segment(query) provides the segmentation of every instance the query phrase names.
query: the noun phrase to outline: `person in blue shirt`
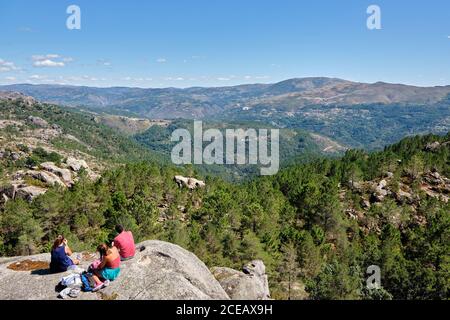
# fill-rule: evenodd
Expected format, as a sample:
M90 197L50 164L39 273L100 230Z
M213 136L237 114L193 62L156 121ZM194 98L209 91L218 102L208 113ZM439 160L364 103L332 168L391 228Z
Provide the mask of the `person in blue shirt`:
M55 241L52 248L51 255L50 272L55 273L64 272L68 270L71 266L79 264L79 261L76 259L71 259L72 252L68 245L67 239L66 239L60 234Z

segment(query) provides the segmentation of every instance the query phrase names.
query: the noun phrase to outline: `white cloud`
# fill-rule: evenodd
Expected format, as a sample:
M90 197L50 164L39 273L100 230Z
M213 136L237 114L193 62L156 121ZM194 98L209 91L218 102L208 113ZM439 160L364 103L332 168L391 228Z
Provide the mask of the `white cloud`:
M37 61L33 63L33 66L38 67L64 67L65 65L65 63L63 62L58 62L48 59L43 60Z
M167 59L165 58L158 58L156 61L156 62L161 63L166 63L167 61Z
M5 77L5 80L10 81L14 81L17 79L14 77Z
M146 77L147 78L141 77L134 77L129 76L122 78L122 80L127 81L140 82L151 81L154 79L150 78Z
M107 79L88 75L76 76L61 76L63 75L53 77L51 76L34 74L28 77L26 81L28 83L47 83L70 84L78 84L80 85L84 83L93 82L97 83L103 81L107 81Z
M29 78L29 79L34 80L41 80L46 78L45 76L37 75L31 75Z
M167 77L163 79L166 81L182 81L186 80L182 77Z
M224 77L220 77L216 79L219 81L229 81L232 79Z
M18 70L19 68L15 66L16 65L12 62L6 61L2 59L0 59L0 72L6 72Z
M48 54L46 55L34 55L32 56L33 64L34 67L64 67L66 62L72 62L74 58L68 57L61 57L60 55L56 54Z
M33 61L39 61L47 59L56 59L60 57L59 55L55 54L49 54L45 55L33 55L32 58Z
M55 79L50 78L46 75L42 75L34 74L30 76L29 76L27 80L25 81L28 83L51 83L55 82Z
M99 78L87 75L86 75L82 76L83 81L84 80L93 81L99 81Z

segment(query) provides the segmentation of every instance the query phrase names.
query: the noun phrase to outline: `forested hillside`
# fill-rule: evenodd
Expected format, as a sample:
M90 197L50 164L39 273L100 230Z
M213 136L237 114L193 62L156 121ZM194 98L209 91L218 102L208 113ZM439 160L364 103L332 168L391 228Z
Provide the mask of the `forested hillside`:
M343 154L347 148L326 137L311 133L298 129L278 129L280 138L279 141L279 146L280 167L284 167L290 163L297 163L311 161L319 157L335 157ZM166 126L154 125L144 132L133 135L134 140L143 146L151 150L165 155L169 158L173 147L179 142L172 142L171 139L172 132L177 129L187 129L194 137L193 122L189 120L173 120ZM259 165L239 165L233 164L231 165L200 165L196 167L200 172L207 175L210 174L217 176L229 181L243 181L260 174ZM244 130L255 129L258 136L260 129L277 129L276 127L256 122L230 122L202 121L203 132L211 128L220 130L225 138L225 130L229 129L233 130L242 129ZM249 143L246 141L247 155L249 151ZM202 147L206 147L210 142L204 142Z
M92 250L101 242L112 238L114 224L121 223L134 232L136 240L159 239L178 244L193 252L210 267L216 265L238 267L248 260L259 258L266 264L273 297L278 299L297 298L326 299L449 299L450 275L450 205L448 201L450 194L450 134L443 136L428 135L408 138L379 152L369 154L363 151L350 150L340 159L323 158L317 161L293 165L270 177L256 178L242 184L233 184L211 176L205 177L206 187L191 191L179 188L173 180L174 174L201 177L192 167L178 168L142 158L140 146L104 127L93 124L83 115L67 114L59 110L32 108L20 115L25 105L15 112L14 119L8 116L12 110L1 106L2 116L10 121L22 121L31 114L62 126L69 133L92 148L75 143L85 154L125 164L118 166L105 166L101 178L92 180L82 173L71 187L51 186L47 192L29 201L18 199L5 201L0 210L0 255L23 255L48 251L55 236L64 233L74 250ZM366 268L371 265L381 266L383 290L366 290ZM22 129L9 125L1 133L6 142L11 135L20 134ZM17 170L18 160L8 158L2 162L2 169ZM63 147L72 145L65 139L59 145ZM24 162L21 168L26 168L30 163Z
M32 154L32 150L36 148L44 149L48 153L55 152L62 158L72 155L81 157L102 169L116 164L151 159L157 161L164 159L158 152L151 152L126 136L104 125L97 123L95 117L90 114L49 104L40 103L29 97L14 93L4 93L0 98L0 139L2 155L0 159L2 171L12 172L24 166L28 159L28 154ZM53 159L40 159L44 161Z

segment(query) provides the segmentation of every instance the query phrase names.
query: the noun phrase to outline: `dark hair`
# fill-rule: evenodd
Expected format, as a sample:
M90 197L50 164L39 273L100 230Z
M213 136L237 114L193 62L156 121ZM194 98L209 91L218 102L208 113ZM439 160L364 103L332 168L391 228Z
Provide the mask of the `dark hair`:
M97 251L99 252L102 257L107 255L107 250L108 252L109 248L106 244L102 244L97 247Z
M58 235L58 236L54 242L53 247L52 245L52 250L54 250L60 246L64 241L65 240L64 236L60 235Z
M124 231L124 227L122 225L118 224L117 224L115 228L116 232L121 233Z

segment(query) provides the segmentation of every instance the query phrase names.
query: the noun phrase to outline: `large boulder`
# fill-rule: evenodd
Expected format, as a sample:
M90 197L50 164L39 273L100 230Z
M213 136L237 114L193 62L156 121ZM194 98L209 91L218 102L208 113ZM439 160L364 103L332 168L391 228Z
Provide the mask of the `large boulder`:
M48 122L40 117L30 116L29 115L28 120L30 123L39 127L48 127Z
M17 185L13 184L8 184L6 185L0 186L0 195L4 195L9 198L12 199L14 199L16 194L17 189Z
M124 271L119 280L118 287L112 286L107 288L103 294L116 295L118 299L157 299L203 299L228 299L228 296L203 262L198 259L194 254L176 245L160 241L147 241L140 244L140 248L145 247L130 263L127 263Z
M60 177L66 186L71 187L74 183L71 172L69 169L64 169L60 168L57 166L52 162L47 162L40 164L40 166L43 170L56 174L59 178Z
M369 200L365 198L361 198L360 204L362 208L367 210L371 208L371 204Z
M58 185L64 187L65 187L65 185L57 175L51 172L30 170L25 174L32 177L44 183L49 186Z
M202 261L197 258L194 254L176 245L160 241L152 240L137 245L138 249L135 258L122 263L120 276L106 288L96 293L81 293L78 299L83 300L108 299L130 300L163 299L229 299L227 294ZM49 274L46 266L51 258L48 253L34 256L7 258L0 259L0 299L51 300L57 299L56 287L62 277L68 275L70 271L59 274ZM84 255L81 267L86 268L96 256ZM24 266L33 265L45 265L39 269L22 268L26 271L15 271L21 270L21 262Z
M362 183L352 180L350 180L347 182L347 186L352 189L352 191L359 193L361 193L363 191L363 187Z
M11 199L7 196L8 195L3 194L0 193L0 205L3 205Z
M22 187L18 188L15 194L15 199L20 198L30 202L35 198L40 195L46 193L47 189L35 186L24 186L26 187Z
M73 158L74 157L69 157L66 161L67 166L73 171L78 172L83 168L85 169L89 169L89 167L85 160L81 160Z
M432 152L438 150L441 146L440 142L436 141L435 142L429 143L425 146L425 151L430 151Z
M24 153L15 152L11 152L10 155L10 159L14 161L17 161L22 158L23 154Z
M378 184L374 184L372 187L374 191L371 197L371 202L382 202L386 196L387 196L392 193L388 190L384 188L386 188L388 183L387 182L385 179L382 179Z
M177 175L177 176L174 177L174 180L180 188L184 186L191 190L193 190L197 188L202 188L206 186L205 182L201 180L196 179L192 177L185 177Z
M77 173L78 173L83 169L87 173L87 177L91 180L94 181L100 178L100 175L91 170L89 166L85 160L73 158L74 157L68 157L66 161L66 164L68 168Z
M396 200L400 202L401 203L413 204L414 200L414 198L412 194L403 190L399 189L398 192L396 192L394 193Z
M215 267L211 270L213 274L230 297L233 300L266 300L270 299L270 293L268 283L268 278L265 272L265 266L262 260L254 260L243 267L243 272L224 267Z
M27 106L32 106L38 102L33 98L29 96L25 96L24 94L17 92L3 91L1 92L0 93L0 102L1 100L10 101L17 101L22 103Z

